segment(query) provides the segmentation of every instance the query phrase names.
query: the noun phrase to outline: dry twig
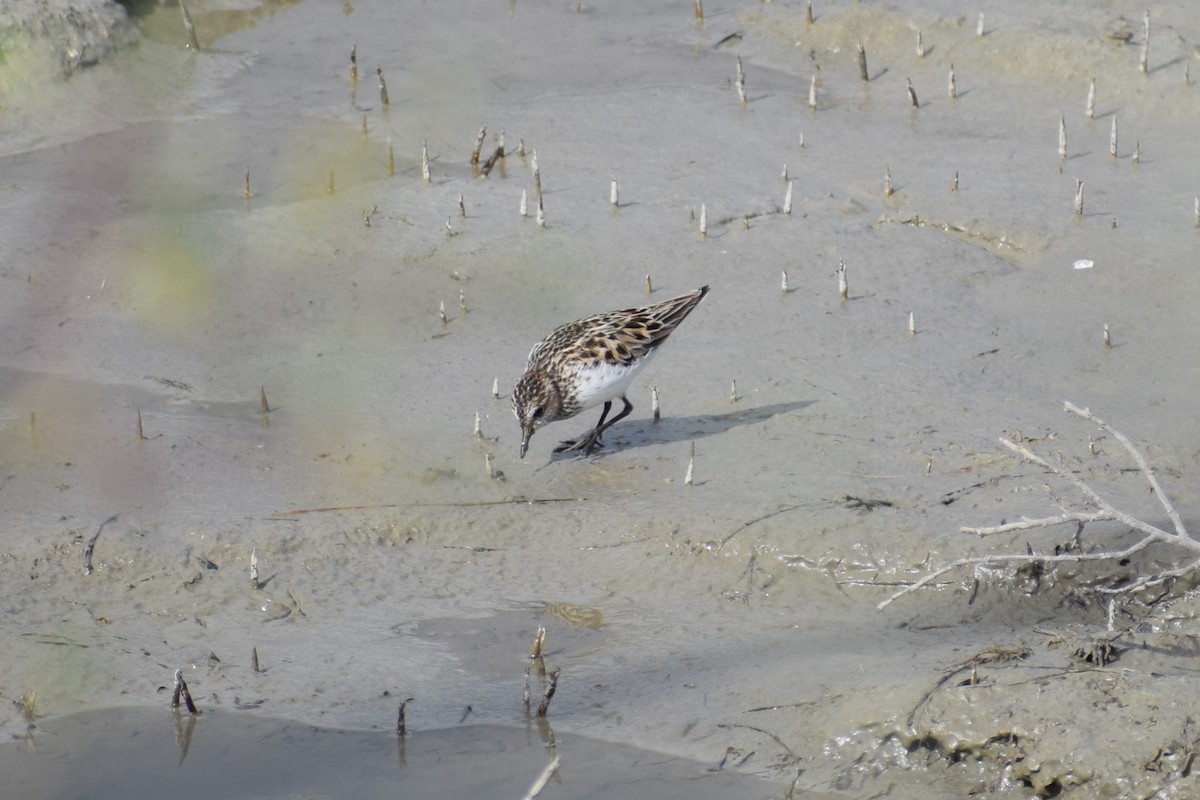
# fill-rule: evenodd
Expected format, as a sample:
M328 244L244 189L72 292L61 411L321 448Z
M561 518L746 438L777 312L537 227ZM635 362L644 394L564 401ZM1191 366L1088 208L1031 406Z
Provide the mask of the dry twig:
M1096 586L1093 591L1111 598L1134 593L1200 571L1200 542L1190 535L1178 512L1163 490L1156 476L1140 452L1128 438L1088 410L1065 401L1064 411L1091 421L1122 444L1129 453L1170 519L1173 530L1165 530L1117 509L1069 469L1049 462L1023 445L1002 436L1000 443L1029 463L1039 466L1075 487L1083 497L1083 509L1069 510L1062 514L1035 519L1025 519L992 527L963 527L961 531L982 537L1032 529L1047 528L1074 521L1080 528L1090 522L1111 521L1125 525L1141 537L1123 549L1041 555L1032 552L999 554L961 558L938 567L879 603L880 610L903 596L929 584L947 573L966 566L1011 564L1097 561L1118 562L1156 543L1165 544L1182 549L1194 557L1174 569L1160 570L1120 585Z

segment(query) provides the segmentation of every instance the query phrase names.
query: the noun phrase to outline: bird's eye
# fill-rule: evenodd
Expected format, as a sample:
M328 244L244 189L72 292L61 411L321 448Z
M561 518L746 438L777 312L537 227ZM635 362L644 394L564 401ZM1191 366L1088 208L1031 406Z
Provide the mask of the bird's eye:
M538 407L533 411L531 415L531 419L538 419L542 417L544 409L542 407Z

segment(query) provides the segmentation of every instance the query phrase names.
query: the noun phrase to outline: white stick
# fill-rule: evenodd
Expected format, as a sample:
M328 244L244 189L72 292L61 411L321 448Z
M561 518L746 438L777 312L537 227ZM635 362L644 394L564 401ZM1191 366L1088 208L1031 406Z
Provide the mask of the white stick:
M788 181L783 208L783 213L790 215L792 210L793 188L793 181Z
M1144 30L1143 39L1139 63L1139 71L1144 74L1148 74L1148 63L1150 43L1150 12L1148 8L1144 15Z
M500 396L498 377L497 376L494 380L492 387L491 394L493 400L498 400Z
M811 110L815 110L817 107L817 79L815 73L810 79L808 99L808 105Z
M431 183L431 173L426 142L423 139L422 148L421 170L422 178L426 183Z
M1058 140L1058 154L1060 159L1065 159L1067 155L1067 139L1065 125L1065 118L1060 116L1060 122Z
M558 755L547 765L535 780L522 800L534 800L541 792L545 787L550 779L558 768L560 760ZM702 12L700 12L700 0L696 0L697 16L702 16Z
M1093 76L1089 83L1086 106L1086 117L1089 119L1094 119L1095 113L1096 80Z
M786 271L782 271L781 276L781 291L784 295L789 293L789 289L787 273Z
M846 266L844 260L840 260L837 271L839 291L839 300L844 301L848 300L848 285L846 273Z
M699 227L699 232L701 237L704 238L707 236L707 218L706 205L702 204Z
M1111 126L1109 150L1110 156L1115 159L1117 157L1118 147L1118 128L1117 117L1114 113Z
M610 193L610 205L617 208L619 205L619 196L617 180L614 173L611 178Z
M985 13L981 10L979 13L976 33L977 37L983 37L985 34Z
M522 190L519 206L519 211L521 217L528 217L527 190L523 189Z

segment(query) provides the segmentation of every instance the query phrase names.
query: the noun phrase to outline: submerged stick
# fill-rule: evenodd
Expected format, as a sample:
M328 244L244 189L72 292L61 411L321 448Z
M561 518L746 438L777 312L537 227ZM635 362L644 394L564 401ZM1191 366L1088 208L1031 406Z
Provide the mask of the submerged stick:
M534 195L540 200L542 193L540 170L536 147L531 154L531 171L534 187Z
M477 165L480 159L481 151L486 134L486 124L479 129L471 154L470 161L470 165Z
M401 702L399 705L396 730L398 737L402 738L406 736L406 706L408 702L413 702L414 698L410 697Z
M175 686L172 698L171 708L179 708L181 695L189 714L194 716L201 714L194 702L187 685L182 675L182 670L177 669L175 673Z
M186 33L188 38L187 47L196 52L200 52L200 47L194 26L192 18L183 0L179 4L182 18Z
M557 770L560 762L560 757L556 754L554 758L542 771L532 784L522 800L534 800L546 786L549 780ZM696 0L698 7L701 0Z
M499 163L504 161L504 144L496 145L496 150L492 150L492 155L487 157L487 161L484 162L484 166L479 168L479 172L485 178L492 173L492 169Z
M389 97L385 79L383 73L381 66L377 66L377 74L380 90L380 98L382 106L386 108L389 104Z
M861 82L866 83L870 80L869 76L865 46L860 40L857 45L857 57Z
M538 632L534 633L533 644L529 646L529 662L533 664L538 670L538 675L546 674L546 665L541 656L542 649L546 643L546 625L538 625Z
M561 669L556 667L549 675L549 679L547 688L536 712L537 718L545 718L547 714L550 703L556 691L558 679Z

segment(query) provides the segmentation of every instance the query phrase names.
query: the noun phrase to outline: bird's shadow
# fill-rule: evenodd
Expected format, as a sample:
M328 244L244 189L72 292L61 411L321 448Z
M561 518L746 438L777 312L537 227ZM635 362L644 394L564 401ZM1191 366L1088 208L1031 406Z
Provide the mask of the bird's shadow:
M630 424L618 425L606 433L610 440L603 446L588 455L578 452L568 452L552 454L551 461L581 458L594 458L618 452L644 447L696 440L720 434L739 426L757 424L776 416L800 410L816 402L815 399L735 409L724 414L697 415L682 417L663 417L656 421L643 419ZM613 437L614 431L618 432L618 437Z

